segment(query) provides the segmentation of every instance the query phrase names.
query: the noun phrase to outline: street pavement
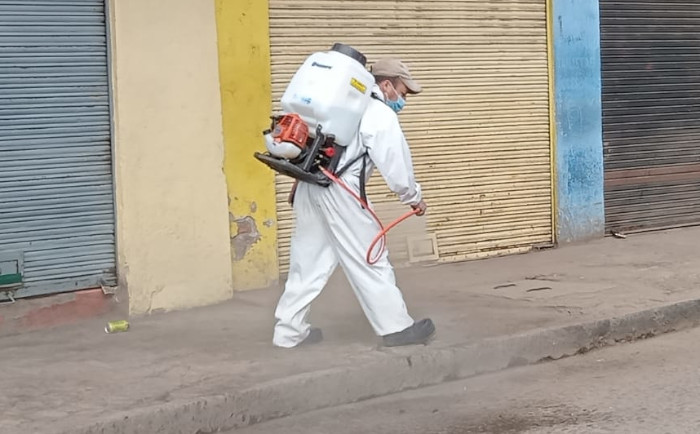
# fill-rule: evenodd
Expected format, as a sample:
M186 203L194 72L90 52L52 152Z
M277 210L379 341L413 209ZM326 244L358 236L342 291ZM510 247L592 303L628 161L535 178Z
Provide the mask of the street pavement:
M633 343L627 343L554 362L518 368L438 386L282 419L235 431L236 434L461 434L483 433L500 434L592 434L596 433L675 434L694 434L700 431L700 329L693 329Z
M435 384L455 375L466 375L476 358L499 345L495 370L562 353L553 343L570 342L569 350L577 351L575 344L617 331L614 319L632 315L636 320L623 324L677 327L673 317L658 315L656 310L689 301L692 309L700 294L700 227L633 235L624 240L609 238L528 254L455 264L417 265L396 271L399 284L404 292L409 310L415 318L431 317L437 325L437 338L428 346L393 349L381 348L344 277L337 273L312 308L311 322L324 330L325 341L319 345L289 350L274 349L271 344L274 308L281 288L238 293L228 302L198 309L132 318L128 333L104 334L104 321L88 321L69 327L0 338L0 434L161 432L172 433L213 432L289 414L297 414L370 396L379 396L417 385ZM700 311L675 311L690 326L700 320ZM528 346L528 336L540 335L539 346ZM575 329L575 325L599 322L601 327ZM482 357L479 372L490 362ZM342 384L342 378L352 378L353 384ZM562 333L541 334L544 329ZM540 338L552 336L548 345ZM634 331L623 327L622 334Z

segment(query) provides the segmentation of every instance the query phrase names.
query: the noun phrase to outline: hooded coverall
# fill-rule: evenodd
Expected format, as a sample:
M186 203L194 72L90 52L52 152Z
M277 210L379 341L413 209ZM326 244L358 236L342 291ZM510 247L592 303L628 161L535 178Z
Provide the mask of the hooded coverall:
M385 251L375 265L369 265L365 259L367 250L380 228L359 202L335 183L326 188L300 181L295 194L293 206L296 217L296 228L291 240L290 267L285 288L275 312L276 322L272 344L281 347L295 347L309 335L310 325L307 321L312 301L319 295L338 264L342 267L368 320L378 336L399 332L413 325L414 321L408 313L401 292L397 286L393 269ZM421 201L421 188L415 179L410 151L395 112L383 102L384 96L376 84L372 91L380 100L372 98L361 120L358 132L352 142L346 149L338 168L367 152L366 172L362 174L362 161L358 161L344 173L341 179L358 193L361 175L368 179L376 166L388 185L404 204L414 205Z

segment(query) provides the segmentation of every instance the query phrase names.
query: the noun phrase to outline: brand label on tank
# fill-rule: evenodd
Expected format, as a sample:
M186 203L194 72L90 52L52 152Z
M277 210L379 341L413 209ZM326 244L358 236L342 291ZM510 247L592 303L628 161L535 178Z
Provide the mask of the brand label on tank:
M353 87L359 91L364 94L366 92L367 88L365 84L354 78L352 78L350 83L352 87Z

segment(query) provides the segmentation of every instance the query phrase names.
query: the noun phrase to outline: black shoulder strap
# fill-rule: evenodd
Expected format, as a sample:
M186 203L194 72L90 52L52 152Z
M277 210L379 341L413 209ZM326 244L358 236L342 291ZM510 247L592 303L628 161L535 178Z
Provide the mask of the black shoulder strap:
M368 155L367 151L366 151L350 161L341 168L335 172L335 176L339 177L353 165L358 161L362 159ZM376 93L372 92L371 97L379 101L382 101ZM363 174L366 167L366 163L363 159Z
M363 159L367 154L367 152L364 152L347 163L341 168L335 172L335 176L340 177L344 173L357 162L361 159Z
M366 150L365 152L356 157L346 164L343 167L336 171L335 175L339 178L344 173L351 167L361 159L362 161L362 167L360 175L360 196L365 203L367 203L366 188L366 168L368 152Z
M364 203L362 206L364 210L364 204L367 204L366 185L366 170L367 152L364 152L362 160L362 169L360 175L360 197Z
M341 168L335 172L336 177L341 177L346 171L361 159L362 159L362 168L360 176L360 196L365 203L367 203L366 186L366 168L368 152L366 151L350 161ZM372 98L381 102L383 102L381 98L374 92L370 94Z

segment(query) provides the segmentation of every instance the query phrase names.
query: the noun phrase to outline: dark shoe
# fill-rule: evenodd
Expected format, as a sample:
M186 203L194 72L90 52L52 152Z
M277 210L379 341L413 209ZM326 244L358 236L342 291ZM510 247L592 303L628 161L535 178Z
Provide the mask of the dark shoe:
M322 331L320 328L311 328L309 332L309 335L298 345L310 345L319 343L323 340L323 336Z
M435 332L435 327L431 319L423 319L423 320L416 322L411 326L400 332L395 333L383 336L383 340L384 346L389 347L423 344L428 342Z

